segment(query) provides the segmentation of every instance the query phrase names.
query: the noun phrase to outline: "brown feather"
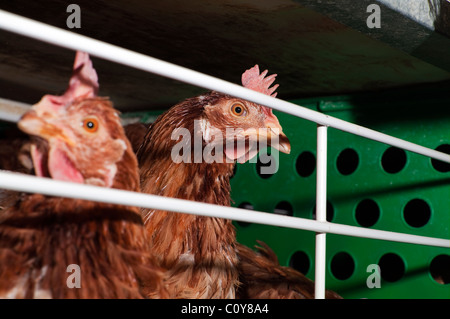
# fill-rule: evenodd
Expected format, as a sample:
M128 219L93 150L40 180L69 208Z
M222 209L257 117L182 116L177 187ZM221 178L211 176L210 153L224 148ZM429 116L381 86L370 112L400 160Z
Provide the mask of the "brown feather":
M12 129L9 129L4 133L0 142L1 145L0 150L0 169L18 172L26 174L32 174L33 170L32 164L29 155L30 137L21 132L16 128ZM0 213L15 204L23 194L19 192L4 189L0 189Z
M148 130L151 125L152 124L146 124L138 122L136 123L129 124L124 127L127 137L129 140L133 148L133 151L136 153L141 145Z
M275 253L268 245L261 241L257 241L260 246L257 246L257 252L241 244L237 244L237 248L239 259L239 273L242 284L239 288L237 294L240 299L314 299L314 282L309 279L301 273L292 268L281 266ZM332 291L326 289L326 299L342 299L339 295Z

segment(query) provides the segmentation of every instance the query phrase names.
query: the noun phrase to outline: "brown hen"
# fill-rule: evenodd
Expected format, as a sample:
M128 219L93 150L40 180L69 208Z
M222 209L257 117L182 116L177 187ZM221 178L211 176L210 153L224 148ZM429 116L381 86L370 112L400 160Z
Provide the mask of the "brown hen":
M0 221L0 298L144 298L150 294L154 297L167 297L162 284L162 272L157 268L148 252L149 245L138 208L82 200L45 196L38 194L29 194L2 215ZM35 138L30 148L36 175L42 177L50 177L57 180L135 191L139 191L139 177L136 157L121 125L119 115L108 99L95 97L98 86L96 73L86 53L77 52L73 73L68 90L61 96L47 95L20 119L18 127ZM69 277L76 267L79 271L79 277ZM78 281L79 286L72 286Z
M227 206L230 206L230 180L236 160L241 163L252 159L260 149L254 142L263 143L267 137L267 144L285 153L290 153L290 145L276 117L269 108L216 92L212 92L197 97L188 99L174 106L158 118L149 129L138 151L142 192ZM143 214L145 224L151 238L151 248L161 266L167 270L165 282L172 298L313 298L314 283L298 272L290 268L280 266L273 252L267 247L258 253L236 242L235 230L230 220L144 209ZM242 82L245 87L273 96L276 86L270 87L274 80L275 74L266 78L267 70L261 74L256 66L243 74ZM228 132L230 128L238 129L235 135ZM326 297L340 297L331 292ZM186 134L192 138L186 140Z

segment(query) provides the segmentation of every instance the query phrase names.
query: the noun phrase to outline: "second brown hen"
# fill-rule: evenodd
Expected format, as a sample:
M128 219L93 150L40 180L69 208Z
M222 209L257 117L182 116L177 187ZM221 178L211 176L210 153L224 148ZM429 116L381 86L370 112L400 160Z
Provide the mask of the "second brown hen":
M230 206L230 178L233 174L235 162L243 163L255 157L264 143L284 153L290 153L290 143L271 109L257 104L216 92L212 92L188 99L176 105L163 114L151 125L138 149L142 192L209 203L226 206ZM151 238L151 246L159 265L166 269L166 282L171 298L313 298L314 283L295 270L280 266L269 248L256 252L236 242L235 230L230 220L154 210L144 209L143 214L145 224ZM276 75L267 76L267 70L260 74L258 65L242 74L242 84L246 87L274 97L277 85L270 87ZM143 126L138 124L131 129L142 133ZM340 297L331 293L329 297ZM137 146L139 141L131 142ZM129 138L140 136L135 134Z
M146 193L230 206L230 178L236 161L243 163L254 157L260 149L254 142L263 142L283 152L290 153L290 144L271 109L217 92L209 93L180 102L162 115L152 124L138 150L142 191ZM151 240L151 246L159 265L166 269L166 282L171 297L176 298L300 298L312 298L314 284L303 275L287 267L281 267L269 248L258 253L236 242L235 230L230 220L146 209L142 212ZM260 73L256 66L243 74L242 82L245 87L273 96L276 86L270 87L274 80L274 75L266 77L267 71ZM235 129L234 134L230 134L229 129Z

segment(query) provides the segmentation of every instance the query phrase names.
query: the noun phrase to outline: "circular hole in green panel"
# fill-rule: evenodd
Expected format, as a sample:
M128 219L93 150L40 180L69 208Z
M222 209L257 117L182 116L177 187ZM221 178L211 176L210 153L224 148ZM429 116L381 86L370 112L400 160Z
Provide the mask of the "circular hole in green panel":
M431 163L434 168L435 169L440 172L449 172L450 170L450 164L445 162L440 161L435 159L431 159ZM443 144L436 148L436 150L445 153L450 154L450 145L448 144Z
M289 202L285 201L282 201L278 203L274 209L273 213L287 216L293 216L293 208L291 204Z
M394 253L387 253L381 257L378 263L382 279L390 282L394 282L400 280L404 276L405 272L405 263L401 257Z
M309 256L304 252L302 251L296 251L291 257L289 262L289 266L295 269L305 275L307 275L308 272L311 264Z
M331 202L327 201L327 214L326 219L328 222L332 222L334 218L334 208ZM312 214L312 219L316 219L316 206L314 206Z
M336 164L337 166L338 171L343 175L349 175L353 173L357 168L359 164L359 157L356 151L350 148L348 148L341 151L341 152L338 156Z
M441 284L449 284L450 282L450 256L448 255L443 254L435 257L430 264L429 270L432 277L435 281Z
M254 208L252 204L248 202L243 202L237 207L240 208L241 208L249 210L254 210ZM237 224L242 227L246 227L250 225L251 225L251 223L243 222L241 221L237 221Z
M345 280L351 277L354 272L355 268L355 263L353 258L349 253L345 252L339 252L332 258L331 263L331 273L332 273L334 277L340 280Z
M408 225L418 228L418 227L422 227L426 225L430 219L431 215L431 209L427 202L421 199L413 199L406 204L403 211L403 215L404 219Z
M256 166L256 171L257 173L261 178L266 179L270 178L272 175L276 173L277 165L275 159L272 155L268 153L263 152L258 156Z
M356 205L355 214L355 218L359 225L366 227L370 227L374 225L379 219L380 215L380 209L378 205L374 200L370 199L364 199Z
M381 162L383 168L387 173L394 174L399 172L405 167L407 159L407 156L405 151L401 149L394 147L390 147L383 153L382 157Z
M302 177L309 177L314 171L316 167L316 158L314 154L308 151L305 151L300 154L297 158L296 163L296 170L298 174Z

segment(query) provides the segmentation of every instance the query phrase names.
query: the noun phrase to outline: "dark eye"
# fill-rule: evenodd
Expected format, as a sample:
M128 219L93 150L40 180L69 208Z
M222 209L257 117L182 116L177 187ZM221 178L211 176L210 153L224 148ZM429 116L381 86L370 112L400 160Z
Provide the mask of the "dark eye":
M96 132L97 131L99 127L98 120L94 118L86 118L88 119L84 119L82 125L85 131L92 133Z
M239 103L234 103L231 108L232 113L237 116L240 116L244 114L245 112L245 106L243 104Z

